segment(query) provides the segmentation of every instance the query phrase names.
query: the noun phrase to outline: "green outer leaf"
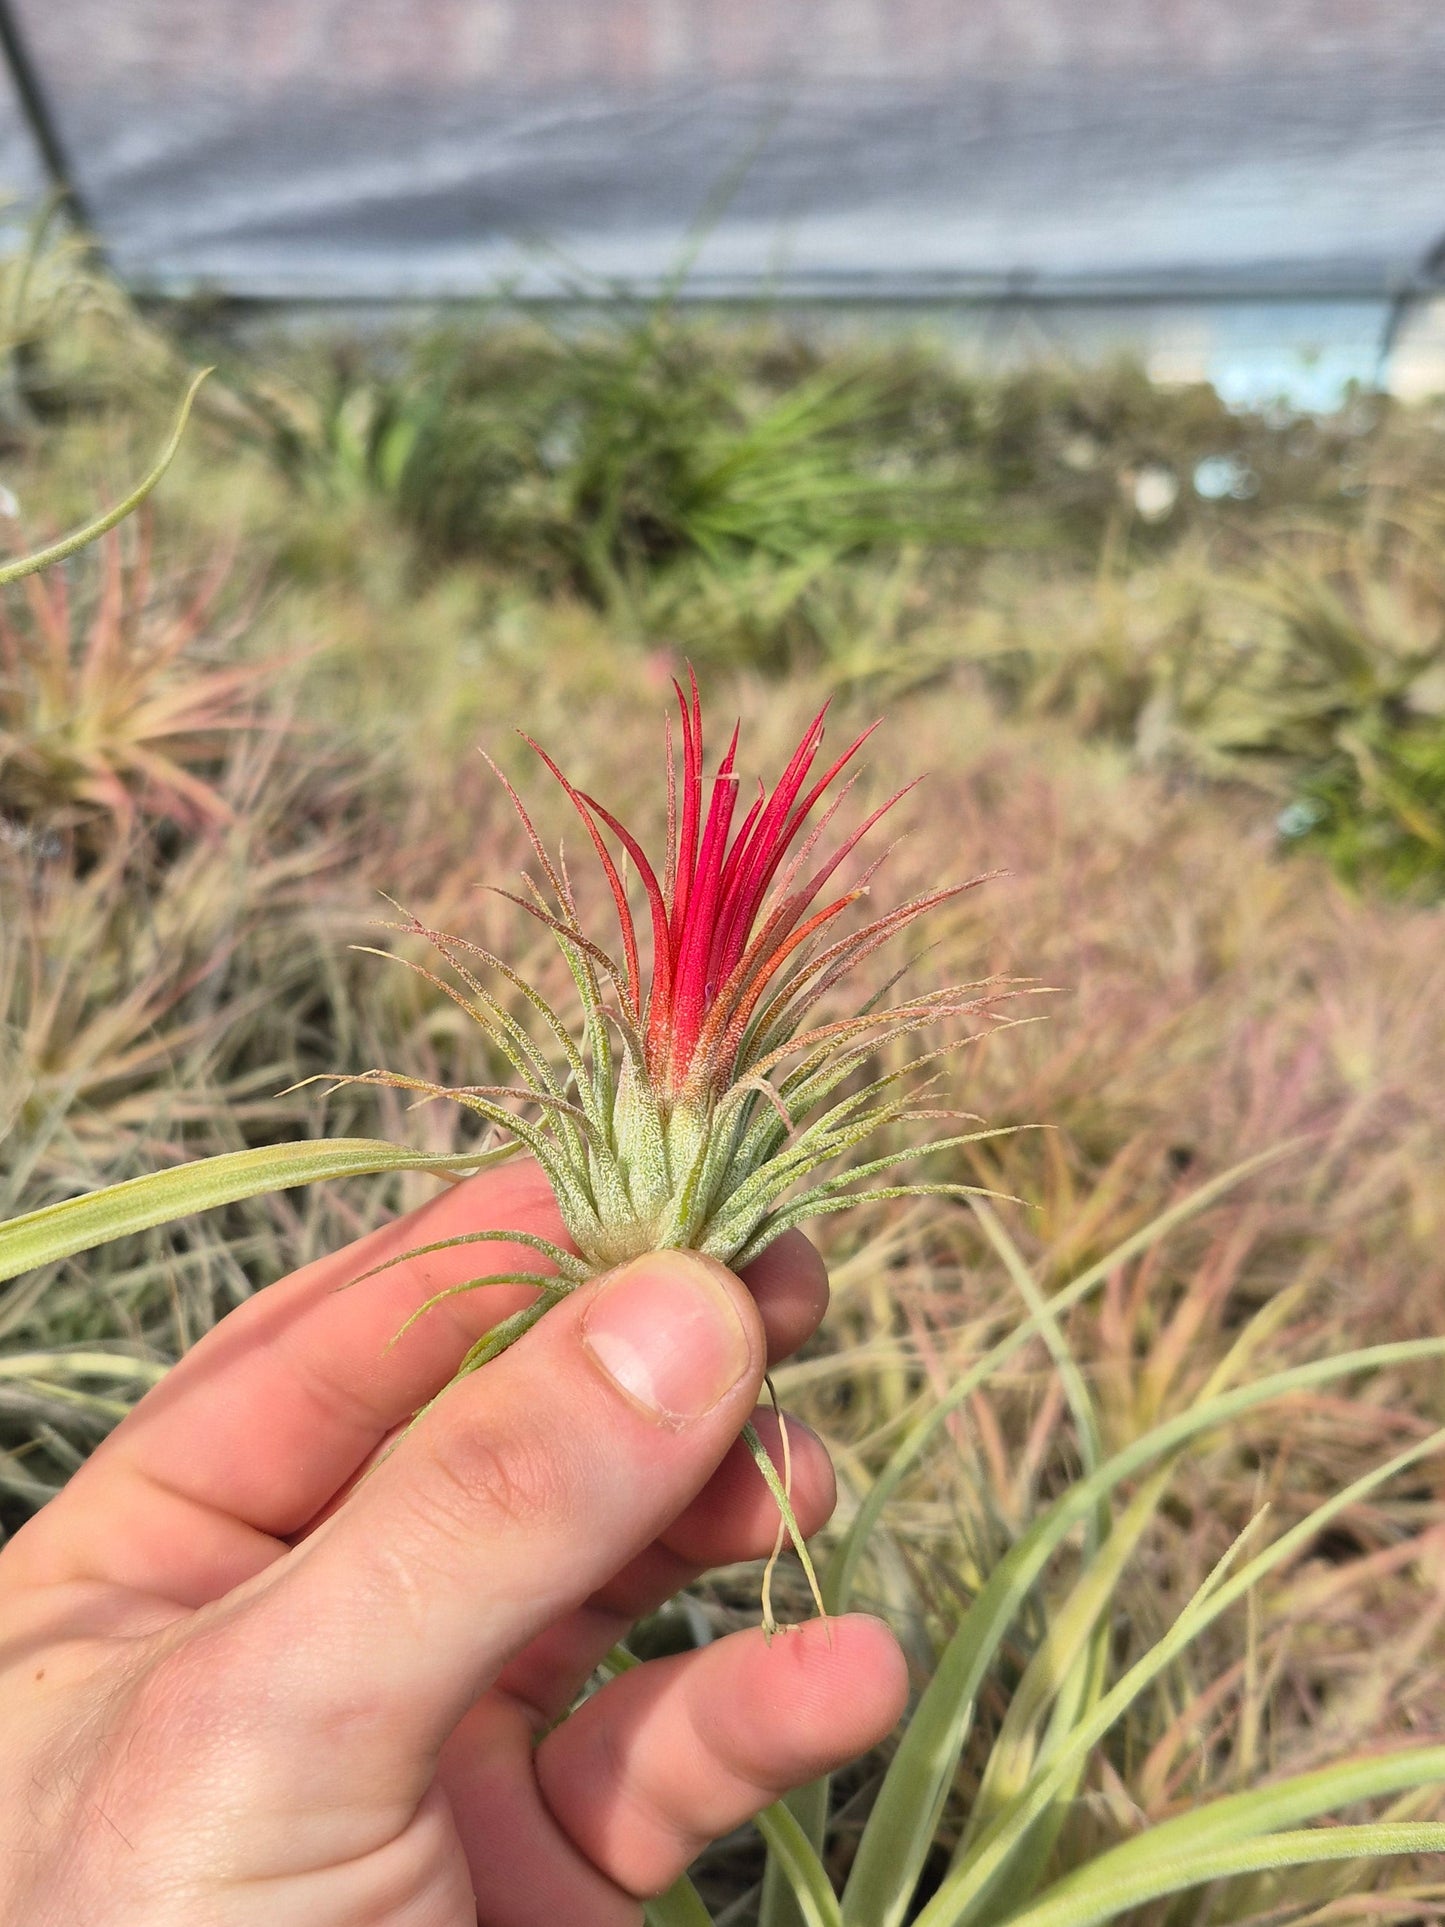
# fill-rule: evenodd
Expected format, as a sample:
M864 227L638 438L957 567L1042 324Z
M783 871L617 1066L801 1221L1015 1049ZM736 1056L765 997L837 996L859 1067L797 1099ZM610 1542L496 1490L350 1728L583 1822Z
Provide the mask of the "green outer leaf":
M44 1381L65 1375L159 1382L168 1368L157 1361L114 1353L58 1348L46 1351L0 1355L0 1376Z
M80 1390L69 1385L32 1378L27 1381L31 1388L49 1401L117 1421L125 1417L131 1409L131 1403ZM4 1377L3 1368L0 1368L0 1377Z
M1092 1473L1103 1457L1103 1447L1097 1411L1083 1376L1059 1324L1054 1307L1039 1286L1020 1250L992 1208L978 1195L966 1201L1002 1261L1043 1338L1058 1373L1074 1420L1085 1473ZM1101 1500L1097 1523L1100 1536L1108 1532L1109 1517L1106 1503Z
M1366 1799L1382 1797L1445 1780L1445 1745L1406 1747L1336 1763L1237 1794L1225 1796L1160 1823L1114 1847L1055 1883L1046 1898L1071 1890L1106 1863L1123 1874L1181 1852L1203 1853L1227 1848Z
M1088 1754L1080 1753L1072 1773L1058 1787L1046 1811L1036 1821L1006 1868L990 1885L983 1901L989 1921L1008 1918L1035 1894L1088 1764ZM1109 1624L1103 1613L1095 1628L1092 1674L1085 1689L1068 1704L1068 1683L1061 1687L1035 1769L1043 1771L1062 1745L1067 1745L1081 1717L1086 1717L1103 1693L1108 1664ZM1201 1400L1225 1391L1256 1340L1281 1320L1289 1294L1282 1293L1256 1313L1199 1393ZM1101 1560L1111 1559L1128 1520L1149 1504L1149 1493L1163 1494L1176 1462L1171 1458L1141 1489L1125 1513L1113 1526ZM982 1789L949 1869L951 1875L982 1830L997 1816L984 1810ZM1027 1673L1011 1704L990 1758L990 1769L1004 1746L1015 1709L1028 1701L1029 1677ZM1050 1645L1072 1609L1072 1601L1052 1617L1046 1645ZM1098 1560L1080 1583L1082 1589L1092 1584L1102 1562ZM1039 1667L1043 1653L1036 1654L1029 1671Z
M586 1283L591 1274L583 1262L573 1253L538 1235L519 1230L487 1229L464 1233L409 1249L365 1271L349 1282L354 1286L404 1263L439 1252L488 1242L513 1243L538 1251L556 1266L561 1276L576 1284Z
M379 1140L348 1138L311 1140L222 1154L146 1175L44 1207L0 1225L0 1281L121 1237L249 1197L320 1181L400 1170L456 1172L480 1169L514 1154L514 1145L454 1157L420 1153Z
M965 1675L964 1690L952 1690L955 1667L934 1677L945 1681L945 1691L926 1691L911 1719L870 1814L844 1894L841 1913L842 1927L896 1927L908 1914L915 1887L936 1834L974 1714L977 1678L972 1670Z
M520 1286L537 1290L548 1308L560 1300L556 1274L531 1271L510 1271L475 1277L443 1289L431 1295L415 1308L389 1341L388 1349L397 1345L415 1325L442 1303L472 1291L505 1286ZM500 1332L512 1323L508 1317L492 1330ZM464 1361L456 1375L463 1375L467 1368ZM564 1284L563 1291L576 1288Z
M1357 1371L1445 1353L1445 1338L1375 1346L1293 1368L1208 1400L1139 1437L1062 1495L999 1561L954 1634L902 1738L865 1831L894 1842L898 1863L906 1859L905 1840L916 1844L919 1811L934 1783L934 1758L967 1724L978 1688L1018 1607L1071 1527L1087 1520L1102 1494L1196 1436L1215 1429L1262 1403ZM939 1895L921 1918L931 1927L946 1919ZM845 1919L859 1927L883 1927L851 1910L845 1894Z
M839 1907L826 1872L812 1844L791 1811L781 1803L776 1803L759 1815L756 1823L768 1847L770 1863L779 1867L790 1888L805 1927L842 1927Z
M1122 1677L1069 1735L1052 1762L987 1830L966 1864L951 1870L919 1917L919 1927L955 1927L970 1919L993 1877L1038 1812L1055 1796L1074 1762L1082 1759L1145 1687L1223 1611L1251 1591L1264 1575L1308 1544L1327 1522L1408 1465L1445 1448L1444 1427L1346 1486L1285 1532L1239 1570L1226 1577L1227 1570L1248 1533L1248 1527L1165 1634ZM1437 1356L1445 1342L1435 1341Z
M828 1612L838 1614L848 1610L859 1563L888 1502L950 1415L1014 1353L1040 1332L1039 1320L1032 1314L978 1360L941 1401L905 1436L860 1503L859 1511L824 1570L822 1585ZM1297 1139L1240 1162L1200 1187L1129 1236L1048 1300L1055 1319L1096 1289L1115 1268L1146 1249L1240 1183L1300 1147ZM825 1778L790 1798L815 1845L821 1841L828 1809L829 1783ZM760 1927L797 1927L797 1915L788 1905L791 1896L777 1881L767 1880Z
M1172 1855L1153 1849L1144 1860L1121 1870L1115 1857L1130 1848L1147 1845L1159 1828L1098 1858L1032 1906L1012 1916L1007 1927L1092 1927L1148 1900L1235 1875L1330 1861L1445 1852L1445 1823L1384 1823L1371 1825L1312 1828L1270 1834L1225 1845L1182 1846Z
M927 1736L916 1748L907 1735L864 1829L841 1908L845 1927L900 1927L937 1830L973 1717L974 1697L971 1690L945 1707L927 1694L914 1719ZM1052 1304L1041 1292L1016 1245L988 1207L972 1197L968 1201L1018 1289L1034 1327L1041 1332L1061 1378L1074 1419L1086 1475L1096 1472L1103 1452L1094 1404L1060 1327ZM1108 1539L1111 1521L1107 1491L1100 1491L1086 1524L1087 1550L1091 1556ZM1005 1754L996 1751L981 1791L986 1803L993 1794ZM1080 1678L1087 1682L1095 1669L1086 1669Z
M1108 1611L1124 1568L1151 1523L1174 1470L1173 1459L1142 1485L1060 1606L1050 1613L1048 1630L1021 1677L992 1748L968 1821L953 1858L953 1868L962 1864L976 1839L1023 1789L1050 1749L1040 1743L1038 1728L1051 1700L1063 1717L1054 1721L1054 1728L1067 1733L1096 1703L1102 1688L1096 1636L1101 1627L1108 1631ZM1041 1871L1048 1858L1038 1850L1037 1837L1053 1835L1087 1762L1080 1762L1077 1774L1058 1793L1041 1826L1015 1849L1015 1860L1027 1844L1029 1860ZM1000 1912L996 1887L988 1895L993 1912ZM1016 1903L1028 1897L1031 1887L1016 1895ZM1075 1685L1081 1680L1089 1690L1081 1693Z
M823 1581L824 1597L832 1614L848 1610L853 1584L867 1542L887 1504L924 1449L955 1409L1040 1330L1037 1320L1031 1315L982 1357L902 1441L861 1502L859 1510L828 1565ZM1049 1298L1056 1319L1098 1287L1111 1272L1246 1179L1298 1148L1299 1139L1243 1161L1164 1211Z
M643 1914L648 1927L712 1927L711 1917L691 1881L684 1875L662 1895L643 1903Z
M989 1904L995 1919L1005 1917L1033 1897L1050 1864L1056 1846L1074 1808L1074 1802L1089 1763L1087 1758L1079 1761L1073 1774L1059 1787L1046 1810L1035 1820L1024 1842L989 1890ZM1087 1712L1104 1692L1110 1660L1108 1618L1101 1618L1092 1637L1084 1664L1064 1689L1072 1692L1072 1705L1061 1695L1054 1708L1040 1754L1041 1762L1052 1758L1062 1736L1066 1738L1081 1708Z
M207 368L200 371L191 381L170 436L155 464L134 490L119 503L88 524L40 550L0 565L0 585L5 585L62 560L104 535L134 510L153 490L166 472L178 449L198 390L213 369Z
M1032 1769L1099 1699L1107 1672L1109 1633L1106 1611L1123 1569L1153 1515L1173 1469L1170 1464L1150 1478L1116 1523L1108 1497L1102 1496L1085 1529L1086 1570L1065 1604L1052 1615L1047 1635L1026 1670L993 1745L965 1831L953 1856L956 1866L972 1840L1026 1783ZM1095 1404L1050 1303L1007 1229L982 1198L967 1201L1035 1319L1057 1369L1073 1416L1085 1474L1093 1473L1105 1453ZM1083 1760L1019 1844L989 1890L993 1913L1007 1913L1031 1896L1046 1865L1087 1762ZM1050 1700L1054 1708L1047 1735L1039 1735L1038 1724Z
M770 1852L767 1859L756 1927L801 1927L803 1916L792 1886L778 1859ZM779 1804L786 1807L815 1851L825 1837L831 1786L830 1779L825 1776L789 1794Z

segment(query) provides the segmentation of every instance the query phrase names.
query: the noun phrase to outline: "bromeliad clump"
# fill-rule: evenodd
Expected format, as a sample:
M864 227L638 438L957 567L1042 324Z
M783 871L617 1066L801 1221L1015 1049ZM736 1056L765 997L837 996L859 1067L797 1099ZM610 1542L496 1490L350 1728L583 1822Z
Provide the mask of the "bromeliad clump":
M515 1085L446 1089L376 1071L369 1078L462 1102L532 1153L550 1180L576 1253L525 1232L484 1231L445 1241L446 1246L494 1240L533 1247L556 1271L512 1273L455 1286L437 1298L496 1282L535 1286L537 1300L490 1331L462 1360L459 1377L499 1354L569 1290L604 1270L656 1249L688 1248L741 1267L792 1225L867 1200L925 1193L959 1195L975 1188L954 1183L868 1183L903 1163L992 1134L976 1131L891 1148L818 1176L893 1126L961 1115L921 1105L931 1085L909 1082L919 1063L878 1071L876 1057L886 1046L936 1021L986 1012L999 996L997 983L952 985L889 1005L885 990L839 1015L839 993L866 959L972 883L941 887L847 929L844 915L867 896L880 856L835 895L829 886L863 839L908 792L902 789L833 844L828 832L853 786L851 779L828 798L871 730L815 775L825 727L818 713L776 782L740 811L736 729L707 794L701 708L695 682L678 692L680 740L667 730L667 846L660 872L631 831L532 744L578 812L615 904L620 941L610 949L585 927L565 861L549 854L516 790L498 770L534 853L542 881L525 875L526 895L505 894L553 932L575 984L581 1012L575 1028L499 956L412 919L400 928L428 938L465 987L440 986L482 1025L515 1074ZM537 1022L522 1023L477 973L478 965L520 994ZM650 926L649 965L627 884L634 869Z

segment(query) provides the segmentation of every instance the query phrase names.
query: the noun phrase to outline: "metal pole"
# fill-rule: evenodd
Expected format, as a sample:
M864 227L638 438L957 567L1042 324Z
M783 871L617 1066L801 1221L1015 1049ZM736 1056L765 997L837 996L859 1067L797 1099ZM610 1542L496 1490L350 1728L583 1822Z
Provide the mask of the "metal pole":
M55 195L68 209L77 226L94 240L95 228L75 178L51 105L9 0L0 0L0 47L24 115Z

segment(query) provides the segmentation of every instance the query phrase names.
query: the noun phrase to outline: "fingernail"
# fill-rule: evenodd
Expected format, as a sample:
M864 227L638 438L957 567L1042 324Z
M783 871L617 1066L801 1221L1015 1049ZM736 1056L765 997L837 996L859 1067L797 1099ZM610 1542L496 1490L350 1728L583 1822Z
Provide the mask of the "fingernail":
M727 1292L706 1261L687 1253L642 1257L616 1270L603 1283L583 1316L582 1339L603 1371L648 1415L676 1424L699 1418L718 1404L741 1379L751 1363L752 1352L747 1333Z

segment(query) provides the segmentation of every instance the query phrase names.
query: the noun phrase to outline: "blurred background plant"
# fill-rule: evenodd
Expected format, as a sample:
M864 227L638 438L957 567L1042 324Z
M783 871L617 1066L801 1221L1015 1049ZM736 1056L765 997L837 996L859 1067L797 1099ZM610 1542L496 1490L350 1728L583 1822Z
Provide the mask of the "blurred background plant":
M217 618L230 564L223 554L198 581L156 582L152 573L151 519L143 510L135 523L102 537L81 590L86 606L77 608L64 573L29 575L24 584L25 616L0 611L0 806L16 834L68 835L88 844L127 831L136 819L178 830L216 830L231 814L213 778L224 764L227 736L259 729L259 693L269 666L228 660L233 637Z
M836 1584L887 1612L907 1642L920 1708L900 1742L797 1804L797 1830L722 1842L662 1918L775 1927L1097 1919L1125 1904L1141 1927L1253 1921L1440 1918L1443 1862L1348 1838L1349 1858L1279 1875L1216 1859L1180 1897L1149 1892L1180 1815L1342 1760L1356 1775L1215 1815L1218 1855L1327 1811L1390 1827L1437 1821L1445 1692L1440 1308L1445 1299L1445 947L1440 940L1445 451L1438 412L1361 396L1329 419L1231 413L1208 389L1165 390L1127 367L982 377L926 345L799 337L762 317L736 328L674 310L566 331L497 308L430 336L278 336L198 310L140 319L75 256L41 249L29 260L27 406L5 417L0 473L31 531L65 526L145 465L199 344L222 364L151 516L5 599L0 653L0 1193L5 1215L198 1157L360 1131L449 1155L469 1148L459 1117L357 1088L322 1103L299 1079L378 1064L441 1082L495 1082L475 1029L422 982L356 954L391 896L539 974L556 966L488 885L525 862L525 846L474 745L521 771L514 724L566 749L569 771L656 829L650 772L668 677L692 654L768 764L827 693L842 731L888 707L859 800L928 768L927 804L891 861L897 893L995 867L1009 875L958 907L941 948L971 974L1024 973L1062 987L1046 1021L997 1032L960 1059L956 1099L994 1124L1046 1124L959 1156L958 1175L1027 1200L992 1217L909 1203L820 1226L838 1297L824 1340L780 1386L835 1446L844 1498L824 1547ZM238 1201L32 1270L0 1287L0 1514L12 1525L45 1498L172 1358L244 1295L425 1196L434 1180L403 1172ZM754 1610L756 1574L721 1573L643 1631L638 1649L710 1637ZM1211 1618L1199 1588L1266 1502L1271 1510L1237 1556L1258 1582ZM987 1588L1026 1544L1040 1551L1004 1612ZM1061 1526L1091 1466L1134 1456ZM1103 1695L1161 1649L1094 1733Z

